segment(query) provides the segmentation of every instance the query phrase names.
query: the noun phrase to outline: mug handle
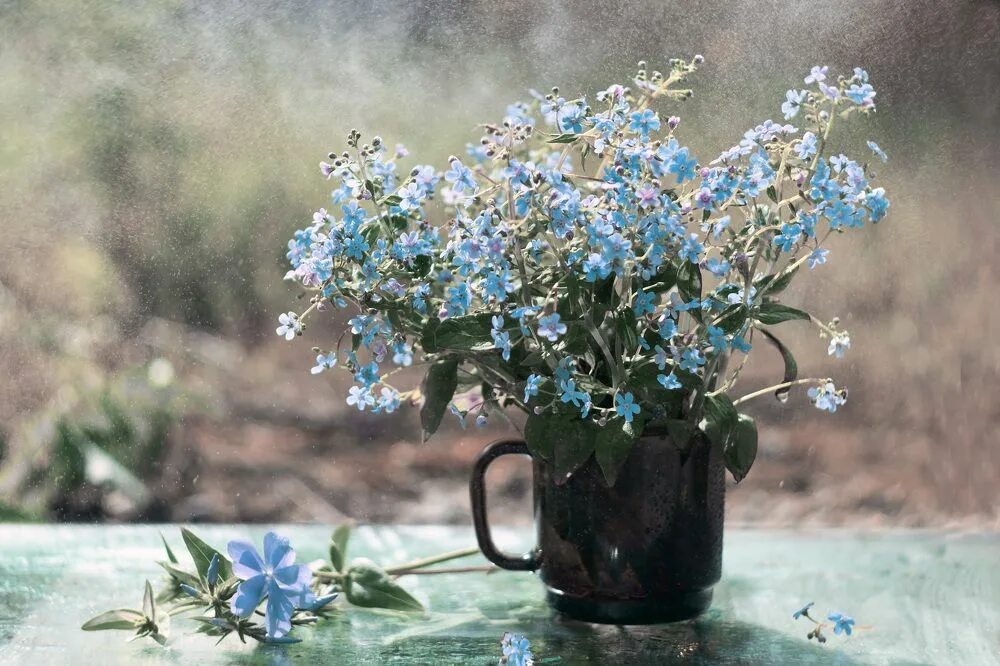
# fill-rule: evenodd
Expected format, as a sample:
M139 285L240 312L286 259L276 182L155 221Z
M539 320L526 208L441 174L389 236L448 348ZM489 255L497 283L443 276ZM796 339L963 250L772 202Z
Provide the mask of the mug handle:
M537 547L528 553L519 557L512 557L501 552L495 545L492 539L488 523L485 496L485 474L488 467L494 460L504 455L531 455L524 440L512 439L502 439L487 445L481 453L475 463L470 483L470 492L474 526L479 548L487 559L502 569L521 571L533 571L539 568L541 561L541 552Z

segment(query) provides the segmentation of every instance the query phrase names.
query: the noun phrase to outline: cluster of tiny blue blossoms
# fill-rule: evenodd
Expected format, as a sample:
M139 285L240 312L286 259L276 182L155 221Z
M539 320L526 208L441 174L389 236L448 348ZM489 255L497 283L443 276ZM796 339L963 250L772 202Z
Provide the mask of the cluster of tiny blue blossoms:
M815 639L820 643L825 643L827 639L822 630L830 625L817 620L810 615L810 610L814 607L814 602L809 602L793 613L792 617L796 620L804 617L813 623L814 626L807 635L808 640ZM833 631L835 635L839 635L843 634L849 636L853 633L856 623L854 618L840 612L832 612L827 615L827 620L833 623ZM872 627L856 627L863 629Z
M747 131L737 143L706 162L695 157L677 132L682 120L659 109L692 96L691 90L677 87L703 62L672 60L667 72L652 71L641 61L630 86L614 84L590 97L565 98L557 88L508 107L499 122L482 124L482 139L441 168L419 162L403 167L409 151L374 137L365 144L353 129L346 150L319 164L323 176L335 184L330 203L289 241L287 277L312 294L306 311L281 314L277 334L291 340L303 333L306 321L317 311L347 310L347 328L333 346L315 347L314 375L337 369L354 376L346 401L357 410L391 414L404 402L427 400L429 388L397 388L393 377L403 369L454 360L458 377L443 401L464 426L471 413L480 426L497 410L514 405L531 414L570 414L603 427L611 420L630 425L685 415L698 395L724 395L734 386L751 348L770 326L793 318L812 322L827 341L829 354L840 359L851 346L850 335L838 326L781 303L777 297L801 268L817 270L829 260L828 237L882 221L890 205L883 188L874 186L873 160L852 158L832 148L831 129L841 120L875 111L875 93L863 68L838 77L818 65L779 104L783 122L768 120ZM771 390L811 383L808 395L818 409L833 412L846 401L846 393L827 380L789 377ZM864 154L885 162L885 152L872 141Z

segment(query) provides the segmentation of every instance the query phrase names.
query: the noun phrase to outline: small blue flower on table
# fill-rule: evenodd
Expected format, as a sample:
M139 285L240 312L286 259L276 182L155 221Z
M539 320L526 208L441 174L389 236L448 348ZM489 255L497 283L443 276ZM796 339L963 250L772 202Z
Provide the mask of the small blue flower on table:
M834 622L834 634L838 635L845 632L849 637L852 633L852 628L856 621L851 617L838 612L833 612L828 615L828 620Z
M530 643L524 636L507 632L503 636L501 642L503 655L499 663L504 666L531 666L534 662L533 655L530 648Z
M803 616L809 618L809 610L814 604L814 602L809 602L802 607L798 610L793 613L793 619L798 619Z

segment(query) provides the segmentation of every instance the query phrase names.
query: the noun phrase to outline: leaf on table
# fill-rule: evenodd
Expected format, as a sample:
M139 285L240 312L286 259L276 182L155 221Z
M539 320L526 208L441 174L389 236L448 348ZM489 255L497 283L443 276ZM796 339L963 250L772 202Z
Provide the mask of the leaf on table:
M344 581L344 591L346 599L353 605L371 608L381 608L411 612L424 610L422 604L391 578L384 570L365 558L359 558L352 562Z
M141 611L130 609L116 609L101 614L92 618L82 625L82 630L88 631L111 630L134 630L145 622L145 616Z

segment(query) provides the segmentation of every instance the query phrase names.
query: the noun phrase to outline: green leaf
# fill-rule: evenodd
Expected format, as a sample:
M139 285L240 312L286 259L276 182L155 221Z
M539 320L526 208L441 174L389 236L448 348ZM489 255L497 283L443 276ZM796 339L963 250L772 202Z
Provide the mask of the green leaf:
M553 424L549 428L559 428L558 435L553 441L553 465L557 485L565 482L573 472L586 462L593 453L596 445L595 427L574 415L567 416L555 419L560 425Z
M448 318L441 323L432 318L425 327L421 339L421 346L426 352L431 353L441 350L486 351L494 348L491 335L492 325L492 312ZM438 322L433 325L429 322Z
M724 450L738 421L738 414L730 398L725 393L714 396L708 396L705 401L704 410L704 431L712 443Z
M779 201L777 197L777 191L773 185L767 188L766 193L767 195L773 202L778 203Z
M762 328L758 328L768 341L772 343L778 350L782 357L784 364L784 373L782 383L788 383L796 380L798 375L796 361L790 350L775 336L769 331ZM787 398L790 389L786 387L775 391L775 397L780 401L784 402Z
M82 625L81 629L85 631L116 630L134 630L145 622L145 616L141 611L129 609L117 609L103 613L92 618Z
M754 284L758 294L762 296L777 294L785 290L792 280L799 269L797 267L789 272L780 272L776 274L770 274L759 279Z
M164 536L161 531L160 535L162 542L166 552L169 562L173 564L177 564L178 560L176 556L169 545L166 541Z
M197 587L200 583L197 575L180 568L172 563L166 562L158 562L159 565L166 570L168 574L179 582L184 583L193 587Z
M181 528L181 534L186 546L195 564L198 573L201 578L206 578L208 569L213 555L219 555L219 575L221 580L226 580L232 576L232 570L231 563L227 557L203 541L187 528Z
M424 398L424 403L420 411L420 415L422 427L422 439L426 440L436 432L451 401L457 388L458 381L457 372L459 364L457 359L447 358L438 361L431 365L423 381L422 390Z
M638 338L636 330L637 326L637 320L632 308L626 308L617 314L615 324L615 333L620 337L625 349L626 353L630 354L635 350L638 345Z
M669 419L664 422L668 435L675 445L682 451L687 451L690 447L691 441L694 435L696 428L690 421L683 419Z
M673 265L669 263L665 263L659 268L659 272L650 279L643 287L645 291L656 293L660 293L668 291L676 285L678 276L677 272Z
M425 255L421 255L414 258L412 272L414 276L419 278L426 276L429 272L432 265L432 260L430 256Z
M761 305L755 318L763 324L768 325L772 325L791 320L810 320L809 314L801 310L778 303L770 302Z
M716 325L728 334L734 334L741 330L746 322L748 311L747 307L741 303L737 303L726 308L721 315Z
M155 596L150 582L148 580L145 582L143 602L143 612L146 617L152 619L156 617L157 612L155 602Z
M701 298L702 286L702 278L700 268L695 264L685 261L678 270L677 279L677 286L680 293L684 300L688 302ZM702 316L700 309L692 309L687 312L699 322Z
M537 415L531 412L528 417L524 429L524 438L530 452L533 456L552 461L554 442L558 437L561 419L550 415Z
M622 419L613 419L605 426L598 429L595 438L595 458L603 473L608 487L614 487L620 470L638 437L638 431Z
M548 140L547 143L559 144L568 143L572 143L577 139L579 135L574 133L565 133L554 137L554 138Z
M344 590L347 600L353 605L371 608L382 608L405 611L423 611L423 605L388 576L385 571L369 560L361 558L353 561L345 577Z
M752 417L739 413L736 425L723 451L725 464L738 484L746 476L756 457L758 446L758 438L756 425Z
M390 206L395 206L401 203L402 199L399 195L391 194L381 199L378 203Z
M86 458L83 451L84 436L64 418L61 418L56 427L56 439L53 453L54 457L51 471L53 478L58 479L60 488L71 489L81 486L86 480Z
M36 515L25 509L2 502L0 502L0 522L46 522L42 516Z
M346 560L348 544L351 532L354 525L350 520L335 529L331 537L330 548L330 555L331 563L337 571L343 571Z
M536 350L529 353L520 361L520 365L528 367L537 366L541 364L545 360L541 352Z

